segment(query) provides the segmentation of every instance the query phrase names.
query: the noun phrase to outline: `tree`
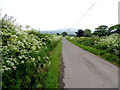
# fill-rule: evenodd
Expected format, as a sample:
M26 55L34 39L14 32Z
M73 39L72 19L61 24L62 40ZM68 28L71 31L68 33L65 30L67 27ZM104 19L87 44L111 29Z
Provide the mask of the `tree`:
M92 34L90 29L85 29L84 32L84 36L86 37L90 37Z
M62 34L61 34L63 37L67 35L67 32L62 32Z
M120 34L120 24L116 24L118 25L115 25L109 28L109 31L112 35L112 33L116 33Z
M108 26L104 25L102 25L97 28L95 28L95 30L93 34L100 37L108 35Z
M79 37L84 36L84 31L81 29L80 29L76 32L74 32L78 35L75 36Z
M56 33L56 35L61 35L58 33Z

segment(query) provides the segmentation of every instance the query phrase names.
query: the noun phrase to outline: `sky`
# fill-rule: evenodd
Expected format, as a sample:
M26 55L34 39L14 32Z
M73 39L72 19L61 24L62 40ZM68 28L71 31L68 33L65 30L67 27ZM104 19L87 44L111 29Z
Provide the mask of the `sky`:
M92 29L90 30L94 31L94 29L101 25L114 26L112 25L118 24L118 3L120 0L0 0L0 8L2 8L2 15L7 14L10 16L14 16L17 20L17 24L18 23L22 25L29 25L34 28L36 29L40 28L41 31L46 30L53 30L63 28L72 28L87 29ZM92 5L92 9L91 7Z

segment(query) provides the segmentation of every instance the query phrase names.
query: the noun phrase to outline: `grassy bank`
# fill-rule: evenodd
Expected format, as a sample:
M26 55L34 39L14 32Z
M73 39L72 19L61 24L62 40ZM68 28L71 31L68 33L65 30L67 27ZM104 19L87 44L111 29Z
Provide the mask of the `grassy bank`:
M76 45L77 46L78 46L83 49L98 56L106 60L115 65L120 67L119 60L120 62L120 58L119 58L115 55L108 53L104 50L97 49L92 47L83 45L75 41L71 40L68 38L67 39L67 40Z
M59 80L60 82L60 65L61 55L62 45L60 44L62 44L61 40L53 51L49 53L50 55L51 66L50 67L48 71L48 73L46 77L45 84L45 88L59 88L60 84Z

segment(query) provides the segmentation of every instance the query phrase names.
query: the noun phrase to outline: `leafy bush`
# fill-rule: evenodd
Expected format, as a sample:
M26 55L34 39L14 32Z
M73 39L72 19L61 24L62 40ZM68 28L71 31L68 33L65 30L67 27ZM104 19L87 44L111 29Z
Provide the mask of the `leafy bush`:
M94 44L94 48L95 47L99 49L105 49L107 52L112 53L116 55L119 55L120 52L118 51L120 50L119 43L119 34L113 34L107 37L104 37L99 40L99 42L97 42Z
M104 50L105 50L109 53L112 53L119 56L120 51L119 53L120 48L119 45L119 40L120 34L112 34L112 35L105 37L100 38L102 37L79 37L81 38L75 37L68 37L68 38L77 42L84 45L99 49Z
M103 58L107 59L107 60L115 62L119 65L120 63L120 45L119 47L120 43L120 38L119 40L120 34L112 34L112 35L104 37L78 37L80 38L76 37L72 37L66 36L66 38L74 43L76 42L80 44L81 45L75 44L77 45L84 49L89 51L97 55L103 56ZM84 45L86 46L83 46ZM87 46L89 47L86 47Z
M45 34L41 34L37 31L35 30L23 31L20 25L16 25L14 21L11 17L5 16L0 21L2 21L2 25L0 28L2 28L0 32L2 35L2 48L3 46L2 55L2 69L1 69L3 80L2 78L3 83L3 85L2 83L3 88L21 88L19 87L25 88L42 87L44 84L44 78L47 73L47 70L48 68L51 64L49 60L48 54L57 44L60 41L61 37L62 36L51 35Z

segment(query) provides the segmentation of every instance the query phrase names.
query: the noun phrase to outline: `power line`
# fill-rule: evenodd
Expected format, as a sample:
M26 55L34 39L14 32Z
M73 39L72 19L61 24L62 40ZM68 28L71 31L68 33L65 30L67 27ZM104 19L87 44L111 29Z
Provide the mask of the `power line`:
M87 15L90 10L91 10L98 0L96 0L87 11L78 21L74 26L75 26L80 23L83 18Z

